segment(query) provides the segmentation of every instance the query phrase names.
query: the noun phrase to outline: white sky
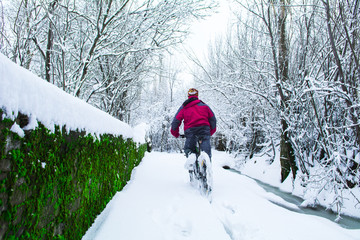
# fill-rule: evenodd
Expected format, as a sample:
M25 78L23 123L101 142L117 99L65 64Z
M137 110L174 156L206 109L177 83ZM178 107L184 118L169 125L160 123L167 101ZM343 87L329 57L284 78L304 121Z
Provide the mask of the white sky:
M202 55L206 54L210 41L214 41L215 39L220 37L226 33L227 26L230 13L227 0L219 0L219 7L214 14L206 18L201 20L193 25L191 29L192 34L189 37L184 44L187 48L192 49L199 57L203 57Z
M219 38L223 37L226 33L227 28L229 19L230 11L228 3L228 0L219 0L219 6L215 13L209 16L194 23L190 29L191 33L188 38L183 44L183 48L181 48L181 52L179 55L183 60L187 66L184 69L178 76L178 78L185 82L188 88L192 83L193 76L191 74L191 68L195 64L186 56L189 54L194 55L203 62L206 60L208 49L209 44Z

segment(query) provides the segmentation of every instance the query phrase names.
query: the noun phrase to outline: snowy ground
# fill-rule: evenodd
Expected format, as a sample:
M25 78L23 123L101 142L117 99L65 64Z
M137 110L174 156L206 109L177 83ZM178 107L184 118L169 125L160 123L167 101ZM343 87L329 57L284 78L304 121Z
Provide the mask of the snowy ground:
M296 206L271 193L265 191L250 178L225 170L221 166L225 163L230 163L234 160L224 153L214 152L213 157L214 182L212 203L200 195L197 190L191 187L187 171L184 167L185 159L184 155L153 152L146 155L139 167L135 169L131 180L124 190L116 194L105 210L98 217L83 239L118 239L127 240L136 239L140 240L147 239L162 240L191 239L196 240L257 239L261 240L272 239L280 240L285 239L299 240L310 239L342 239L360 239L360 227L356 230L350 230L344 229L329 220L314 216L297 213L287 209L296 209ZM15 123L11 130L23 136L24 130L35 129L38 121L51 130L56 125L61 127L65 126L69 130L82 130L95 135L106 133L128 137L140 142L144 141L145 125L133 128L50 84L12 62L0 53L0 106L4 113L5 117L15 118L19 112L30 116L30 123L22 129ZM276 185L278 181L274 176L278 176L279 166L273 165L265 171L254 164L246 170L248 174L253 173L264 181Z
M222 164L231 161L231 157L223 153L214 151L213 156L213 166L214 182L212 202L202 196L190 185L187 172L184 168L185 157L177 153L172 154L155 152L147 153L141 164L134 171L131 180L123 191L117 193L83 238L83 240L94 239L113 239L140 240L147 239L166 240L187 239L200 240L253 239L264 240L268 239L285 240L323 239L332 240L360 239L360 228L355 230L344 229L330 220L315 216L297 213L288 209L297 209L295 205L286 202L281 198L264 190L252 179L223 169ZM287 207L280 207L279 204Z

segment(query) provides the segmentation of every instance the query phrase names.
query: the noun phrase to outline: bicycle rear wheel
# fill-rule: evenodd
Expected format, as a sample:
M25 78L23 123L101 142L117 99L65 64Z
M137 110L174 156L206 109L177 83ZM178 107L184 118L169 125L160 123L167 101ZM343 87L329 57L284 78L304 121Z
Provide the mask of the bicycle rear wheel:
M212 172L210 159L206 153L202 152L199 156L197 161L198 167L198 172L199 188L202 194L208 196L211 194L212 188Z

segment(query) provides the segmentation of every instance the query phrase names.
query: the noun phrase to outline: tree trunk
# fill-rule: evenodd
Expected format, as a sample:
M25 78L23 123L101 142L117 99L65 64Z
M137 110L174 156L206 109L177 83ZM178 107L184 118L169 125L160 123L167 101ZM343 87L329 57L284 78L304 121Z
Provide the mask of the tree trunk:
M287 131L288 126L285 120L281 118L282 131L280 143L280 154L281 174L281 182L284 182L285 180L288 176L291 170L293 177L293 179L295 179L297 170L298 170L295 159L294 151Z
M50 20L48 34L48 39L45 58L45 78L49 83L50 81L50 77L51 59L51 54L53 43L53 37L52 24Z
M340 57L337 50L333 32L332 33L330 18L330 4L328 0L327 1L323 1L325 8L326 12L326 16L327 26L330 43L331 48L334 56L336 65L337 65L337 69L341 84L341 88L344 93L348 95L351 95L347 86L349 85L345 80L345 76L342 65ZM360 127L358 121L357 113L355 111L352 101L347 98L346 97L345 102L349 110L350 119L351 119L353 124L352 127L354 131L357 145L360 146ZM349 44L351 45L351 43L349 40ZM355 62L356 60L356 56L354 60ZM355 99L357 98L356 96Z
M286 0L280 0L280 9L278 20L279 47L279 77L278 81L279 83L278 88L280 93L282 97L282 103L281 107L283 115L281 121L282 132L281 136L280 147L281 178L282 183L288 176L291 170L293 175L294 180L296 176L297 169L294 152L290 139L288 129L288 125L286 121L283 116L286 115L287 108L289 96L282 90L282 86L284 82L288 80L288 49L286 35L286 21L287 13L286 4Z
M51 53L53 45L53 22L52 16L55 10L55 8L58 2L58 0L55 0L49 4L49 12L48 10L49 16L49 27L48 31L47 44L45 56L45 78L49 83L50 81L50 77L51 59Z

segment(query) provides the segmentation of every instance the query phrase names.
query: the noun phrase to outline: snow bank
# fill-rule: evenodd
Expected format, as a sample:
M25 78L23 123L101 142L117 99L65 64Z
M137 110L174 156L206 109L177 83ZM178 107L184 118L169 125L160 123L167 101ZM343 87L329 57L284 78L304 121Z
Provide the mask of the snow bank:
M337 211L337 206L333 204L335 198L336 198L335 194L331 188L321 190L309 186L305 187L301 180L304 177L299 169L298 174L294 182L291 172L283 183L281 183L281 175L280 154L278 150L274 162L270 163L266 156L264 157L255 157L248 161L242 166L237 169L243 174L280 189L281 191L290 193L305 200L301 205L303 207L315 207L316 205L320 205L335 212ZM355 188L353 189L342 189L342 195L343 199L342 204L341 213L351 217L360 218L360 207L357 199L360 199L360 188Z
M134 141L142 144L146 143L146 134L150 126L145 123L140 123L134 127L134 135L133 139Z
M112 134L116 136L121 135L126 138L145 139L139 135L134 137L134 131L129 125L116 119L108 114L65 92L53 85L38 77L29 71L15 64L2 54L0 54L0 106L7 117L13 119L20 113L30 116L30 124L23 129L32 129L37 126L36 121L40 122L45 125L48 129L53 130L55 125L61 126L66 126L66 130L75 130L84 131L95 135L104 134ZM21 133L21 129L14 125L14 131ZM145 134L141 130L139 134Z

